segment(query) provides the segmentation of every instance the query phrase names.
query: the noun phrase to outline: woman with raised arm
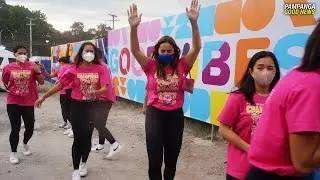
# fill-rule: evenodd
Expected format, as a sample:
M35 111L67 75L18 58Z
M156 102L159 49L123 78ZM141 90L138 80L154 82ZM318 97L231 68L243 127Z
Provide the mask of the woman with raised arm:
M146 115L146 123L145 125L147 149L149 162L149 169L148 171L150 180L158 180L163 178L166 180L173 180L175 176L177 162L181 147L184 127L184 113L182 107L184 103L184 89L182 85L186 76L190 71L201 49L201 42L200 35L197 23L200 7L197 0L192 0L190 9L186 8L186 13L190 21L192 30L192 47L186 56L180 58L180 50L173 38L169 36L164 36L156 43L152 57L153 58L149 58L140 50L137 32L141 19L142 14L138 15L137 7L134 3L128 11L128 20L131 26L130 39L132 53L142 67L147 77L148 85L148 105ZM163 156L165 164L164 175L162 176L161 168L163 163Z

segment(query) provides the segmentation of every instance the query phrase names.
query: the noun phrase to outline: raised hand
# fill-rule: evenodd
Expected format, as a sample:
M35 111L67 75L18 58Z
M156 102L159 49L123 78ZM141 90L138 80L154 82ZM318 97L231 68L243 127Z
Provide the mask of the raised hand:
M131 5L129 10L127 10L128 18L129 23L131 27L136 27L140 24L142 15L141 13L138 17L138 12L136 4L133 4Z
M186 12L187 16L191 22L196 22L198 20L199 14L200 9L201 5L199 5L198 0L192 0L189 10L188 8L186 8Z
M41 73L40 67L35 63L32 63L32 67L35 72L37 73Z

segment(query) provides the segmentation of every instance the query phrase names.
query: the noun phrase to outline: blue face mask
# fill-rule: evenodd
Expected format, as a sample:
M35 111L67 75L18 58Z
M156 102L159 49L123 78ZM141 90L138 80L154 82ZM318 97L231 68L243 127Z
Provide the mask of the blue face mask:
M159 59L161 63L166 64L170 64L174 59L174 54L159 54Z

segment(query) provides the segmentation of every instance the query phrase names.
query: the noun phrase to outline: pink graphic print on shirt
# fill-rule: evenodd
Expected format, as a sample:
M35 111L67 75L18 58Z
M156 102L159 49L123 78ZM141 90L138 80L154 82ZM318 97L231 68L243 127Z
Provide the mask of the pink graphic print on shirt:
M167 75L167 79L161 79L157 78L157 76L155 73L155 77L157 85L157 90L159 99L157 100L161 103L166 104L172 104L172 105L176 104L177 93L179 89L179 79L177 75L175 73L172 77L172 75Z
M263 104L258 104L252 105L249 103L247 103L246 108L246 112L251 116L252 120L251 134L253 134L258 124L258 122L260 118L261 114L263 110Z
M16 88L16 93L19 94L24 94L29 93L29 85L31 73L31 70L13 70L11 73L12 77L13 77Z
M91 100L96 98L97 97L92 97L88 94L91 92L97 89L97 83L99 79L99 77L98 73L77 73L77 77L79 78L80 82L80 86L81 92L83 96L82 99L85 100Z

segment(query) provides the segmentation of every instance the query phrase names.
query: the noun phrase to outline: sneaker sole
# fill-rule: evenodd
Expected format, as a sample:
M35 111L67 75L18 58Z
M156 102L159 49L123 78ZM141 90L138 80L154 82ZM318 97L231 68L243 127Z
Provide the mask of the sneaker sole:
M89 174L87 173L82 175L80 172L80 176L83 177L85 177Z
M32 155L32 153L23 153L24 156L28 156Z
M18 162L9 162L13 165L15 165L19 164L19 160Z
M91 152L99 153L100 152L103 150L104 150L104 148L102 149L91 149Z

